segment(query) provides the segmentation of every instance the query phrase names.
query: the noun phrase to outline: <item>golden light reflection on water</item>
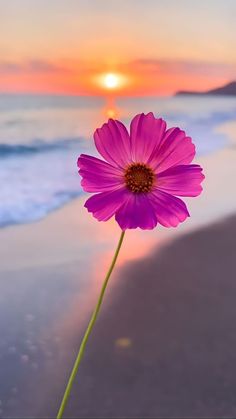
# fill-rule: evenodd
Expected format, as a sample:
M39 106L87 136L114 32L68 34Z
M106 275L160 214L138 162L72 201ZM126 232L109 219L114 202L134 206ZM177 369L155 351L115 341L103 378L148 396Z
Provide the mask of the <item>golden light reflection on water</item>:
M107 96L106 98L106 102L105 106L102 110L102 118L106 120L110 118L115 119L119 119L122 117L121 112L121 111L116 104L116 98L113 96Z
M106 116L109 118L116 119L117 117L117 110L113 108L110 108L106 109Z

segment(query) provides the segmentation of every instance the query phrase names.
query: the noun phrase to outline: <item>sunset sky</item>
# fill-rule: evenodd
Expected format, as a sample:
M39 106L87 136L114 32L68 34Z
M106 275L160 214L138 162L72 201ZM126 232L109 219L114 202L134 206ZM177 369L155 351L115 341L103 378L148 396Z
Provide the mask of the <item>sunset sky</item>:
M181 89L206 89L220 85L236 78L236 31L235 27L236 5L235 0L61 0L0 0L0 92L26 92L78 94L102 94L110 88L104 82L104 78L107 73L117 75L116 95L146 95L169 94Z

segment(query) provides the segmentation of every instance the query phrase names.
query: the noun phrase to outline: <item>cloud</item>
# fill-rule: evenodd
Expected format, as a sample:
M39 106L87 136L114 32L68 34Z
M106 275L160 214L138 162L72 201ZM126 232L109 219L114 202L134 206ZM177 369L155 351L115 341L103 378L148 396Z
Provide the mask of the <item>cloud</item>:
M42 72L46 73L51 72L60 72L65 70L65 68L61 66L47 61L41 60L32 60L28 62L28 68L30 72Z
M19 73L19 65L15 63L11 62L7 62L5 60L4 62L0 62L0 74L6 74L4 73L11 74L15 74Z
M155 73L162 72L180 74L185 74L187 73L193 75L203 75L210 76L208 75L219 76L233 77L236 78L236 64L231 63L215 62L198 61L182 60L164 60L149 58L139 58L130 62L130 66L140 72L151 73Z
M0 74L8 74L6 75L12 74L14 75L28 73L34 74L41 73L56 73L64 71L68 71L68 69L64 67L45 60L32 59L24 62L2 61L0 61Z

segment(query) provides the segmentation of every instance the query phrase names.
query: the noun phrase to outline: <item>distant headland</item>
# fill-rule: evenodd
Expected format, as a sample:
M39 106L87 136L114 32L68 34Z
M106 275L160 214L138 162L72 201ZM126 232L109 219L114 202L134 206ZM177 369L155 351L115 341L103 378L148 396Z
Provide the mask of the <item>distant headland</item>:
M178 91L174 94L177 95L223 95L236 96L236 81L233 81L221 87L202 92L192 91Z

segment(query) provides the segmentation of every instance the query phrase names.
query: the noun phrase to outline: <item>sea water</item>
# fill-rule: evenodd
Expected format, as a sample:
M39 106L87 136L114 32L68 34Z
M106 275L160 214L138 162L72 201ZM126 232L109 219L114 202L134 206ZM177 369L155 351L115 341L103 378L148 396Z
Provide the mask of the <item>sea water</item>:
M191 96L127 98L110 98L67 96L29 95L11 95L1 94L0 99L0 227L32 222L40 219L79 196L82 192L76 164L79 153L85 153L97 155L92 139L94 130L104 122L110 116L118 118L128 125L131 119L136 113L153 111L156 116L161 116L167 120L168 126L180 126L193 138L199 155L210 153L227 146L231 140L226 133L219 129L224 124L236 120L236 98L224 97Z

